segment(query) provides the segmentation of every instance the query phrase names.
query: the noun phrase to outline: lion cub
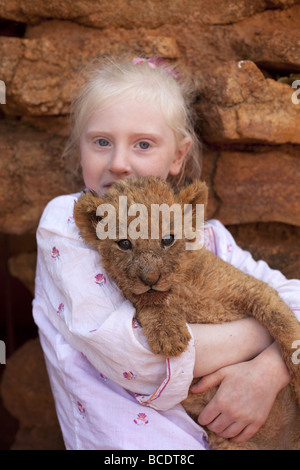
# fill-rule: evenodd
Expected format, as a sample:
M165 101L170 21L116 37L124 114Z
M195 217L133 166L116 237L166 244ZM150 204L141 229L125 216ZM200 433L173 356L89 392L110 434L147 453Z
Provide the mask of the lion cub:
M188 249L185 232L178 229L178 218L183 220L189 210L193 229L196 225L197 205L207 205L207 188L204 182L196 181L180 190L172 188L168 183L154 177L121 180L109 188L103 199L91 192L80 197L74 208L75 221L84 240L100 253L103 267L136 309L136 317L141 326L153 352L167 357L179 355L186 349L191 337L185 323L220 323L236 320L246 316L252 316L265 326L280 346L282 355L291 375L291 384L280 392L267 421L251 440L241 444L236 444L207 430L211 449L300 449L300 416L299 401L300 366L292 362L293 342L300 339L300 325L292 312L271 287L263 282L243 273L206 250L196 238L197 232L189 232L189 238L194 234L194 243L199 243L199 249ZM164 202L170 209L174 203L180 208L180 216L170 217L169 224L163 224L163 220L159 220L156 237L151 236L152 211ZM216 390L211 390L203 394L190 394L182 404L195 421ZM139 213L139 217L134 218L130 209L135 203ZM107 225L107 235L103 229L104 221ZM136 237L139 228L141 236Z

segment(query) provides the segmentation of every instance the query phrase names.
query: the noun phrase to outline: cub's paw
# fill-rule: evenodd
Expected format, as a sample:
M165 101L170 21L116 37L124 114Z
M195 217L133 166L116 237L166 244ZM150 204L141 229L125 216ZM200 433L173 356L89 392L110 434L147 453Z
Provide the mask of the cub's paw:
M148 336L146 334L149 346L154 354L161 354L168 358L178 356L186 350L191 337L186 325L180 327L178 326L173 326L171 330L162 328L158 330L153 332Z

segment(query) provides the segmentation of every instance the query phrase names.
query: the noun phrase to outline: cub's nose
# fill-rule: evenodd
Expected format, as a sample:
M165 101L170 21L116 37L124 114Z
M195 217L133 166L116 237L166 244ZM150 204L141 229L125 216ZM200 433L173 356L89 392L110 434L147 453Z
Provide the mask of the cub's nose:
M157 273L157 272L153 272L151 273L143 274L139 276L140 280L144 283L150 287L156 286L154 285L157 284L161 276L162 275Z

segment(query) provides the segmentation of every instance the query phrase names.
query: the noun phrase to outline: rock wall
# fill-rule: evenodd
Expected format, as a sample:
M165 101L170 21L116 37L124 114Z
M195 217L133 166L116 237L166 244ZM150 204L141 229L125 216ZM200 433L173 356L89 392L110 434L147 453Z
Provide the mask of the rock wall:
M34 234L39 218L46 203L56 195L76 191L83 183L68 168L68 162L61 161L61 155L68 133L68 113L71 100L79 83L78 73L91 59L104 54L130 52L134 54L158 55L183 64L194 76L198 86L199 96L196 106L199 119L199 132L203 141L203 177L211 188L208 216L218 218L229 227L241 246L251 251L256 258L263 258L290 277L300 277L300 96L297 92L300 76L300 0L144 0L50 0L46 2L27 0L0 0L0 78L6 85L6 103L0 105L0 233L20 236L20 243L24 234ZM10 266L22 266L24 256L20 260L11 260ZM12 271L22 278L21 267Z

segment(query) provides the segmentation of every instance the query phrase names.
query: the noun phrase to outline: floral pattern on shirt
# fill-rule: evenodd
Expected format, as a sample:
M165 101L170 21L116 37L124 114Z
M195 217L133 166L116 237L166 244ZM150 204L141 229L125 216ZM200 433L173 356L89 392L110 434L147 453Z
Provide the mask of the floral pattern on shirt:
M149 422L149 420L146 414L144 413L138 413L138 414L134 420L133 420L135 424L140 425L147 425Z
M128 380L132 380L136 379L136 375L132 372L131 371L127 372L123 372L123 377Z
M86 413L86 411L82 404L78 401L77 402L77 408L81 416L84 417Z
M104 275L102 273L98 273L95 277L95 283L99 285L100 286L104 285L106 283L106 279Z
M59 251L55 246L52 248L51 255L52 259L56 260L59 259L60 255Z
M62 303L60 303L57 310L57 315L62 318L63 318L64 308L64 304Z

